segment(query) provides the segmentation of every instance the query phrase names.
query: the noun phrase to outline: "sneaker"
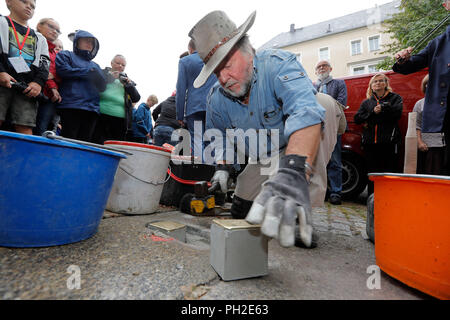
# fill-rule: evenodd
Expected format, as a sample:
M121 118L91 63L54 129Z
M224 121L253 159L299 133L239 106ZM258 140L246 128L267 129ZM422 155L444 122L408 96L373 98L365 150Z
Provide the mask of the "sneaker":
M334 205L341 205L341 199L340 195L336 194L331 194L329 198L329 202Z

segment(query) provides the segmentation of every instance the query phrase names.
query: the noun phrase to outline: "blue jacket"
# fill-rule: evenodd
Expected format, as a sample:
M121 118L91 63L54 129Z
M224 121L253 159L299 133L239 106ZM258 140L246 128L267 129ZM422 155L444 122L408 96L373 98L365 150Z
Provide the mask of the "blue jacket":
M150 109L146 103L141 103L138 108L133 110L133 133L134 137L144 138L148 134L152 135L153 128Z
M427 133L432 132L442 132L447 105L447 100L449 91L450 79L450 26L448 26L445 32L431 41L424 50L413 56L403 64L396 63L393 67L393 71L403 74L410 74L425 68L429 67L429 80L427 88L423 113L423 124L422 131Z
M73 44L73 52L69 51L62 51L57 54L55 62L56 66L56 72L61 79L61 83L59 87L59 91L63 101L57 107L63 109L80 109L99 113L100 97L100 93L106 89L106 80L102 70L96 63L92 61L96 56L99 49L99 42L93 35L85 31L79 30L75 36ZM80 38L95 38L95 47L91 52L83 50L77 49L77 43Z
M218 83L213 87L209 96L206 117L206 129L216 129L217 133L221 133L213 143L216 148L215 158L216 162L226 159L232 161L230 156L234 155L234 148L227 143L231 139L226 139L226 135L236 131L227 132L228 129L241 129L245 132L258 131L258 144L252 144L245 138L245 147L237 145L239 153L248 155L254 160L263 156L265 145L269 154L286 146L292 133L307 127L323 123L325 118L325 110L318 102L315 96L315 90L303 67L292 53L280 50L265 50L256 54L253 61L254 67L250 97L248 105L244 105L237 99L227 94ZM279 141L274 141L273 133L279 132ZM221 137L222 143L218 142Z
M206 98L211 88L217 81L216 75L211 75L205 84L200 88L194 88L193 84L195 80L200 73L204 65L202 60L196 52L179 60L178 77L176 91L177 120L183 120L188 116L198 112L205 111L206 109Z
M347 88L344 80L332 79L331 81L326 84L326 88L327 92L325 92L346 107L347 104ZM314 85L315 89L319 91L320 84L321 84L320 80L318 80Z

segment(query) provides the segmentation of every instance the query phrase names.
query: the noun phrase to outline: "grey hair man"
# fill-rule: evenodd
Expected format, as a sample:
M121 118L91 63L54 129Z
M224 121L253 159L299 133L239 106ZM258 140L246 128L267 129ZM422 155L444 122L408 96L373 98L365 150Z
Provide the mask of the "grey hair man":
M249 223L262 224L262 232L269 237L276 238L282 246L288 247L294 245L296 223L297 217L299 222L299 238L306 247L313 247L312 237L311 200L308 188L321 139L321 129L325 119L325 109L318 103L312 83L301 65L293 54L279 50L270 50L256 53L250 43L246 34L254 23L256 12L252 13L245 23L238 28L223 11L214 11L207 15L194 26L189 35L196 43L197 51L205 64L193 86L200 87L213 72L219 81L211 90L208 98L206 127L221 132L225 138L230 129L255 130L259 132L259 138L267 149L267 154L254 153L248 139L240 152L244 153L251 159L257 159L256 164L250 161L238 178L232 208L232 215L237 218L245 218ZM215 151L216 173L211 182L220 184L225 192L230 168L226 147ZM277 166L271 166L266 175L261 174L266 159L272 165L275 161ZM332 148L324 155L331 155Z
M317 63L316 68L316 75L318 79L314 86L319 92L330 95L332 97L344 106L347 104L347 88L344 80L335 79L331 76L332 68L330 62L326 60L322 60ZM341 135L338 135L336 145L329 163L327 167L328 182L329 182L330 188L329 203L336 205L341 205L342 183L342 154Z

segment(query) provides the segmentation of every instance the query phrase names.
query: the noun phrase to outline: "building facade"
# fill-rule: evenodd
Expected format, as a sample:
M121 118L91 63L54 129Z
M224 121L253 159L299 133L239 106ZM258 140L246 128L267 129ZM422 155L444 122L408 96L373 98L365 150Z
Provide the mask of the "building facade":
M384 51L384 46L392 41L390 34L386 33L382 23L400 10L400 1L398 0L386 4L313 25L297 29L292 24L289 32L280 34L262 46L259 50L274 48L282 49L295 53L312 80L315 80L315 65L321 60L328 60L333 68L333 77L342 77L377 72L377 64L388 56L380 53Z

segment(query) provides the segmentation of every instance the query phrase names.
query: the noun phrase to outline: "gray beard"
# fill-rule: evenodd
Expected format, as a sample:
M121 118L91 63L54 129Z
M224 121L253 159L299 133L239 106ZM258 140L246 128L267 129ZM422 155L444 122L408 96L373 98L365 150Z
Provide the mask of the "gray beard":
M319 74L318 77L319 80L322 81L326 80L330 75L330 73L321 73L323 74Z
M234 92L232 91L227 88L223 87L224 91L230 95L236 98L241 98L245 96L249 90L250 89L251 81L251 80L245 82L238 92Z
M254 65L250 64L246 74L246 76L240 89L238 92L233 92L226 87L228 86L223 87L224 91L228 93L230 95L236 98L241 98L245 96L248 92L250 89L253 77L253 66Z

